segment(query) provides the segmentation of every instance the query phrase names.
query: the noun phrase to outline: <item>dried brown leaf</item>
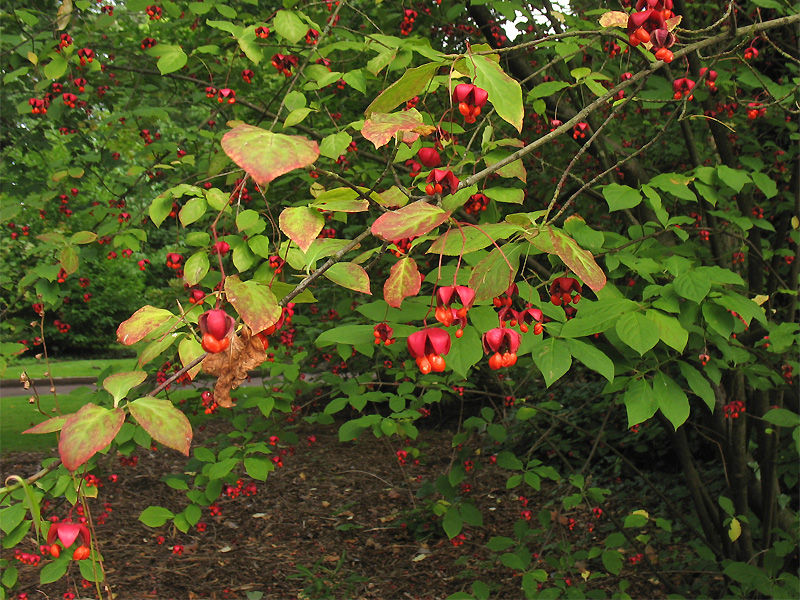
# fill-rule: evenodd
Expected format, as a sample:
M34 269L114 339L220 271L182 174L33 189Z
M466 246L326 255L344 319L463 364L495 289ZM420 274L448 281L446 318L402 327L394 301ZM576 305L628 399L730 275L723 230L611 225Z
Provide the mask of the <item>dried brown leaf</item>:
M248 372L263 363L268 358L262 342L258 337L252 336L250 331L247 327L243 327L239 334L232 336L231 345L227 351L209 355L204 359L202 364L204 372L217 377L217 381L214 391L214 399L219 406L230 409L234 404L229 393L246 380Z

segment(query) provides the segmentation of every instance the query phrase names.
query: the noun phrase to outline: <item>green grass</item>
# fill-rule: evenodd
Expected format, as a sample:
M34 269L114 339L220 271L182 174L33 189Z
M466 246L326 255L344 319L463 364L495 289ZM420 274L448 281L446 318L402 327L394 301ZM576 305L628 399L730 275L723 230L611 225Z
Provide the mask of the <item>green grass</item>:
M23 431L45 420L45 416L36 409L36 404L29 404L29 396L12 396L0 398L0 454L4 455L13 452L44 451L57 445L56 433L44 434L22 434ZM63 414L76 412L91 398L93 394L90 388L86 387L65 395L58 395L58 405ZM50 394L41 398L39 406L47 415L55 415L52 410L55 406L54 399Z
M114 366L119 371L130 371L136 368L137 361L134 357L126 359L108 359L65 361L50 361L51 376L57 378L80 377L90 377L99 375L102 370L108 366ZM35 379L41 379L46 377L47 365L43 360L29 359L24 359L14 364L10 364L2 375L2 379L18 379L23 371L27 372L28 376Z
M57 437L55 433L45 434L23 434L21 433L46 419L36 408L36 404L29 404L29 396L10 396L0 398L0 456L15 452L45 452L57 446ZM100 403L95 392L87 385L68 394L58 395L58 404L62 415L76 412L87 402ZM170 392L170 399L177 401L186 398L196 398L200 392L194 389L178 389ZM41 398L39 406L48 415L55 415L58 413L51 412L55 405L52 395L46 395ZM210 418L200 412L197 416L187 414L193 426ZM247 388L243 387L233 391L232 396L237 399L247 394ZM110 396L103 392L106 396L110 403Z

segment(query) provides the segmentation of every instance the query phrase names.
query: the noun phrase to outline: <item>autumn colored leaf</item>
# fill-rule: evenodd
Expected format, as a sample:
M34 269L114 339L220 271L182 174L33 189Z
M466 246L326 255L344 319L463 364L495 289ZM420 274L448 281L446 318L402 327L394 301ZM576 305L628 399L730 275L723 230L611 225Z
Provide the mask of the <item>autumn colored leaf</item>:
M178 451L188 456L192 437L192 429L188 419L183 412L176 408L170 400L146 396L127 404L130 413L152 438L165 446Z
M176 317L169 311L148 305L145 306L136 311L133 315L119 326L117 332L117 338L119 342L125 345L132 345L146 337L169 320Z
M25 434L29 433L36 434L43 434L55 432L61 430L65 422L72 415L64 415L52 418L44 421L31 428L27 429L21 433Z
M226 297L248 327L255 333L260 332L277 323L281 315L281 309L272 291L265 285L252 281L242 282L237 275L231 275L226 278L224 286Z
M323 273L325 277L337 284L348 289L371 295L369 277L365 270L360 266L354 263L348 262L341 262L333 265Z
M265 184L288 172L305 167L315 162L319 155L319 148L316 142L301 136L278 134L246 124L239 124L224 135L222 139L223 150L238 166L242 168L259 184Z
M392 266L389 277L384 286L384 297L388 305L395 308L400 308L403 299L417 295L420 290L423 277L419 272L416 262L411 257L407 257L400 260Z
M582 248L571 238L561 231L550 227L550 240L556 253L572 272L594 291L598 291L606 285L606 275L597 264L592 254Z
M61 435L59 443L59 451L63 464L68 470L73 471L85 463L95 454L110 444L122 426L125 419L125 412L120 408L108 409L89 403L84 406L66 420L61 430Z
M289 207L282 211L279 218L279 228L293 241L294 241L303 252L307 251L311 244L317 237L324 225L324 218L317 210L306 207Z
M375 145L376 149L386 145L398 132L411 131L423 124L422 116L417 110L413 108L409 110L391 114L379 113L372 114L365 122L361 132L364 137Z
M431 231L447 220L450 214L435 206L421 200L394 211L385 213L374 222L371 229L373 234L387 241L393 242L404 238L421 236Z
M627 27L629 15L622 11L610 11L605 13L600 17L599 21L600 27Z

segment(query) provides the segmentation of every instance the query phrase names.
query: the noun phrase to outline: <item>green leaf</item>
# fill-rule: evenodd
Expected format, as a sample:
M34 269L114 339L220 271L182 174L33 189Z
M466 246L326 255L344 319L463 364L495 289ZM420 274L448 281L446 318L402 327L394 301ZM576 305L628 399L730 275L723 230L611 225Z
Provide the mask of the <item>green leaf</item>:
M302 107L295 110L291 111L284 121L284 127L290 127L300 123L312 112L315 110L307 107Z
M661 189L669 193L678 198L696 203L697 199L694 193L688 188L688 184L692 182L692 178L680 174L672 173L664 173L651 179L648 185Z
M547 387L549 387L569 370L572 363L572 358L566 342L560 339L550 337L545 340L532 354L534 362L541 372L545 380Z
M275 15L273 22L274 29L277 33L291 44L295 44L304 38L309 28L307 24L303 22L295 11L285 10L279 10Z
M246 124L239 124L223 135L222 142L223 150L237 165L245 170L259 185L263 185L288 172L308 166L316 160L320 153L317 143L304 137L278 134Z
M632 380L623 397L627 412L628 420L628 427L632 427L645 421L652 417L658 409L658 403L653 393L651 386L643 379Z
M255 24L244 29L239 36L236 37L240 48L245 54L249 60L258 65L263 58L263 53L260 46L256 43ZM218 52L212 52L212 54L216 54Z
M506 244L500 248L494 248L487 257L481 260L474 268L469 280L469 285L475 292L475 301L487 300L504 293L512 282L518 269L519 258L523 249L523 244Z
M182 366L187 366L196 359L205 354L200 343L194 337L186 337L179 344L179 356ZM187 372L193 380L201 368L201 364L198 364Z
M610 211L614 211L633 208L641 203L642 199L640 192L626 185L613 183L603 187L602 193L608 204Z
M259 213L254 210L246 209L238 214L236 217L236 223L238 231L241 232L246 230L252 227L258 223L260 219Z
M676 430L688 419L690 412L690 405L687 397L678 384L671 378L665 374L659 371L655 376L653 382L653 392L658 403L659 408L664 415L673 425Z
M516 545L516 542L512 539L508 537L500 536L493 536L486 545L487 549L488 549L494 552L501 552Z
M518 82L506 74L498 64L487 55L476 55L471 56L475 69L475 85L486 90L493 105L497 115L521 132L524 114L521 86Z
M448 509L444 516L442 524L445 534L451 539L458 535L463 530L463 519L456 505L451 505Z
M62 55L58 55L45 66L43 71L46 78L54 80L60 79L66 73L68 66L68 61Z
M783 408L773 408L764 415L764 420L772 424L783 427L796 427L800 426L800 415Z
M208 206L206 199L202 197L193 197L179 210L179 219L182 225L186 227L202 218L206 213Z
M368 107L365 111L365 115L368 119L373 113L389 113L400 104L407 101L424 92L433 77L443 63L436 62L423 65L405 71L400 79L384 90Z
M127 404L127 406L131 414L152 438L165 446L178 451L188 456L192 438L192 428L185 414L173 405L170 400L145 396Z
M237 275L231 275L226 278L224 286L227 299L245 323L251 330L253 334L258 333L277 323L281 316L282 310L271 290L266 286L253 281L242 282Z
M78 412L70 416L63 425L59 442L59 451L63 464L68 470L73 471L85 463L95 454L110 444L122 426L125 419L125 412L118 408L111 410L90 403L84 405Z
M398 132L409 132L423 125L422 115L416 109L412 109L395 113L388 114L382 113L373 113L365 122L361 131L362 135L368 140L373 143L376 149L386 145Z
M149 527L155 528L163 526L167 521L175 516L173 512L166 508L158 506L149 506L139 515L139 520L144 524Z
M373 224L371 228L372 233L384 240L392 242L405 238L422 236L436 228L449 218L450 214L438 207L421 200L397 210L384 213Z
M221 479L228 475L238 463L240 459L234 458L225 458L214 464L208 469L207 474L210 479Z
M606 275L597 264L592 254L582 248L570 237L558 229L550 227L550 238L555 252L573 273L579 277L583 282L596 292L602 289L606 284Z
M315 342L318 347L323 347L328 345L343 344L357 345L366 344L374 344L374 327L369 325L351 325L347 326L341 326L324 332L319 335Z
M188 58L186 54L180 46L172 45L159 44L153 49L158 52L159 57L157 65L162 75L172 73L181 69L186 65Z
M244 458L244 466L247 473L252 478L260 481L264 481L267 479L268 475L272 469L271 462L265 458Z
M71 556L69 552L65 551L61 557L44 565L40 572L40 584L44 585L56 582L63 577L66 573L71 561L70 560Z
M758 172L753 172L751 175L753 181L759 189L760 189L767 199L770 199L774 197L778 194L777 186L774 180L764 173Z
M582 363L587 367L595 371L605 377L609 382L613 382L615 370L613 361L608 356L593 345L573 339L566 339L567 346L571 355Z
M582 299L577 317L566 322L563 326L560 333L561 337L580 337L605 331L615 325L621 315L637 309L638 305L630 300L622 298L605 298L592 303Z
M679 360L678 365L682 376L683 376L692 392L702 399L711 411L714 411L716 400L714 392L708 380L698 371L687 363Z
M688 332L677 319L658 310L652 309L648 309L645 313L646 317L657 326L660 339L666 344L679 352L683 352L688 340Z
M366 294L371 295L369 276L361 266L351 262L340 262L333 265L327 270L323 274L326 278L340 286L359 292Z
M416 262L410 257L404 257L391 267L390 274L384 285L384 297L388 305L400 309L403 298L412 297L418 294L421 287L422 277L418 269Z
M337 132L339 133L329 135L322 139L319 149L319 154L325 157L333 159L338 159L338 157L345 154L352 140L352 136L348 133L344 131Z
M569 83L561 81L550 81L548 82L544 82L537 85L528 93L527 100L531 101L536 99L550 96L565 88L572 86Z
M736 170L724 165L717 165L717 174L720 181L721 181L736 192L739 193L747 183L751 183L752 181L748 174L741 170Z
M195 253L187 259L184 265L184 277L187 283L191 286L197 285L206 275L210 268L210 264L207 252L204 250Z
M163 193L154 199L149 208L149 214L154 224L159 227L169 215L171 213L173 201L172 196Z
M621 316L617 322L615 329L617 334L624 343L642 355L655 346L658 341L660 336L658 327L644 315L639 312L632 312Z
M454 339L452 349L446 358L447 367L451 368L455 373L466 379L469 373L469 369L477 363L483 358L484 354L479 333L474 327L466 327L461 338Z
M614 575L619 575L623 565L623 555L617 550L604 550L601 557L601 559L605 568Z
M673 283L675 292L682 297L695 302L699 304L708 294L711 288L711 281L708 277L703 277L695 273L693 269L676 277Z
M109 376L103 382L103 388L112 395L116 404L127 395L130 390L143 382L147 378L147 373L143 371L133 371L129 372L117 373Z

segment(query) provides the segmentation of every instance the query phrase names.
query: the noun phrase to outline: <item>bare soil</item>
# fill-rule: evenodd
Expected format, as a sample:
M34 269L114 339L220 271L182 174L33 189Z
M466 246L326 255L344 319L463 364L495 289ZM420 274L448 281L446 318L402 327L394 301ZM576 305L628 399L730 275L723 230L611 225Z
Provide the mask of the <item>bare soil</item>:
M221 513L215 517L203 508L204 532L193 526L185 535L169 524L154 530L137 520L145 506L158 505L180 513L187 504L185 493L168 487L160 478L183 469L185 460L170 449L155 452L139 450L137 466L123 466L115 459L109 462L113 470L103 474L98 496L89 507L105 565L107 588L103 595L121 599L217 599L254 597L273 598L367 598L440 599L461 591L470 592L473 581L480 579L491 586L493 598L522 598L520 573L502 565L484 545L494 535L513 536L513 525L523 510L516 491L504 489L507 472L490 464L488 457L476 456L477 467L468 474L469 494L483 514L485 526L467 528L464 543L456 546L433 524L429 536L412 535L410 511L424 502L414 497L423 479L433 480L446 469L452 455L450 431L422 430L417 444L428 443L427 456L442 457L437 463L399 465L391 442L364 433L356 443L339 443L337 429L303 426L299 435L303 442L265 482L258 482L256 495L230 498L223 494L218 503ZM40 587L39 570L49 561L45 557L37 568L20 564L20 592L27 592L29 599L62 599L66 591L81 597L97 597L93 584L87 587L74 563L65 579ZM597 519L586 506L565 515L554 515L553 535L578 547L602 546L605 515ZM640 598L666 598L666 592L644 565L626 563L620 576L632 583L627 593ZM5 456L0 465L4 477L13 474L27 476L35 472L45 455L21 454ZM617 579L604 577L588 580L595 593L608 596L617 591ZM530 493L528 508L535 515L556 489L543 487L540 497ZM579 581L584 566L578 564L569 571L551 577ZM32 535L19 546L25 552L39 552ZM65 516L68 506L53 506L43 514ZM103 524L96 523L107 502L110 509ZM13 551L3 550L3 558L13 559ZM316 435L316 443L304 443L310 434ZM627 508L617 499L620 515ZM174 554L174 546L182 546L182 554ZM541 567L553 572L542 560Z

